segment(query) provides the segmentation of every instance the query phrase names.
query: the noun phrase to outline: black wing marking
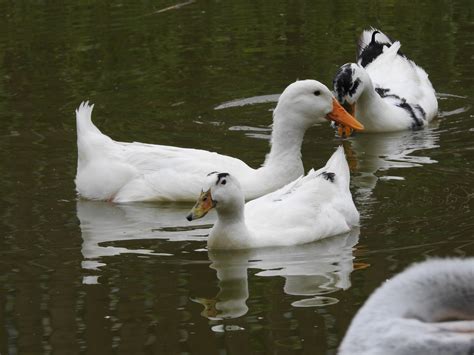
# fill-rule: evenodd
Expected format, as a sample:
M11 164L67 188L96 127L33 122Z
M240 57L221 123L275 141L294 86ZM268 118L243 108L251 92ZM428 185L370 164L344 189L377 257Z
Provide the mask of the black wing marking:
M359 39L358 44L358 53L357 60L359 64L363 67L365 67L377 58L381 54L383 53L383 47L385 46L390 47L394 41L390 38L389 38L391 42L380 42L376 40L376 34L380 34L382 33L374 29L371 39L370 43L366 44L362 42L363 34ZM397 54L401 56L407 58L399 49Z
M411 104L407 103L406 99L399 96L395 94L390 94L390 89L382 88L375 88L376 92L378 93L381 98L392 98L396 100L395 105L407 111L407 112L413 120L412 129L418 129L424 126L424 120L426 120L426 113L424 109L420 105L416 104Z

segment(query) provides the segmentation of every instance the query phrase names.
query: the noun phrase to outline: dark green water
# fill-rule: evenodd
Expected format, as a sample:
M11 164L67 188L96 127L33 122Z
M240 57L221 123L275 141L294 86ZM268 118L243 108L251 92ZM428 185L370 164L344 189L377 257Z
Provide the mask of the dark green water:
M473 116L474 2L470 1L203 1L198 0L181 8L155 13L176 3L168 1L150 2L39 1L0 2L0 229L0 354L149 354L334 353L356 311L376 286L411 263L432 256L474 255L474 123ZM329 85L338 66L355 59L355 40L362 29L374 24L401 42L403 51L427 70L439 95L440 119L425 130L395 134L360 135L344 141L353 171L352 190L362 217L361 228L350 235L331 238L309 246L230 253L207 253L205 238L212 216L190 228L184 217L191 205L114 204L77 201L73 182L76 162L75 109L86 98L96 104L93 115L97 126L117 140L136 141L202 148L236 156L256 166L262 162L267 149L272 103L213 109L229 101L279 93L295 79L315 78ZM302 151L306 168L321 166L340 142L326 125L308 131Z

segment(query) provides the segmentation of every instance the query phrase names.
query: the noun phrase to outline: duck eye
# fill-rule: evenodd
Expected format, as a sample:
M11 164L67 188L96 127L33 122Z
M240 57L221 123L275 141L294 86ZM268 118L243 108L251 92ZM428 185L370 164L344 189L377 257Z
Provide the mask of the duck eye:
M222 180L221 184L224 185L226 184L226 180Z
M312 93L316 96L319 96L320 95L320 91L318 90L317 90Z

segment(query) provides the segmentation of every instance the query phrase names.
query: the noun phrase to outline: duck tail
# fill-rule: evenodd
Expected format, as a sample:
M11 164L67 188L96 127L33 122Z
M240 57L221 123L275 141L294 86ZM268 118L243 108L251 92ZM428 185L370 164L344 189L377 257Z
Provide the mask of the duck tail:
M387 54L393 57L397 57L396 56L399 52L401 45L402 44L398 41L396 41L389 47L384 47L383 52L384 55L388 55Z
M103 134L93 123L91 117L92 111L94 106L87 101L81 103L79 107L76 110L77 141L78 151L78 164L82 161L87 161L101 154L104 150L104 146L109 146L112 141L111 138Z
M384 52L384 47L390 47L394 42L393 40L382 32L377 29L373 27L367 30L364 30L359 38L357 45L357 61L360 66L365 67L372 62L379 56ZM401 55L403 53L398 53Z
M333 177L334 182L343 190L348 190L350 181L350 172L348 164L346 158L343 146L341 145L335 151L327 162L324 168L321 169L317 172L324 175L330 178Z
M360 55L363 50L368 46L373 45L377 42L383 44L390 46L394 41L389 37L379 30L373 27L363 31L358 40L358 55Z
M76 110L76 122L78 138L79 137L83 136L88 133L97 133L102 134L98 128L93 124L91 117L92 112L94 105L89 103L89 101L84 101L80 105Z

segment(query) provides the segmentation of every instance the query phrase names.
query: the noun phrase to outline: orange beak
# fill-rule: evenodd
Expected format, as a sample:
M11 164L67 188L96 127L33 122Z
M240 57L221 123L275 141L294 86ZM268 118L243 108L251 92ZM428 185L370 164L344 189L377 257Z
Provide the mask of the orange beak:
M344 107L349 114L355 118L355 109L356 105L355 103L351 104L347 103Z
M333 110L325 116L326 118L335 122L341 125L346 126L359 131L364 130L364 126L343 108L335 98L333 98Z

